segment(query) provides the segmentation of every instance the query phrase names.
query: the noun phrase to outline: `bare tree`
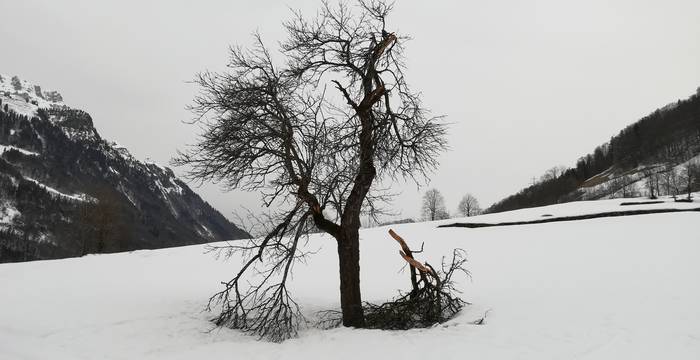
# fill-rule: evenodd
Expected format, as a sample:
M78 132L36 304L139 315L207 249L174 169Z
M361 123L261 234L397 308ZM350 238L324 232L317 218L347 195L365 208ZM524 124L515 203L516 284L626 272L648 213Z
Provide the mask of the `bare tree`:
M245 330L273 340L282 340L293 335L297 328L298 308L289 295L286 284L294 262L306 255L303 239L313 227L334 237L338 248L342 321L345 326L363 327L364 319L360 287L359 248L360 216L364 213L375 214L388 194L377 189L375 180L405 178L419 181L437 165L436 156L446 147L444 126L422 106L420 96L408 86L404 75L405 63L403 46L408 38L389 31L386 22L393 6L382 1L359 1L355 7L342 3L334 7L324 2L315 19L306 19L299 13L284 24L289 36L281 45L281 66L277 63L259 35L255 34L255 46L250 49L232 47L228 73L201 73L196 80L202 91L192 108L203 131L198 143L174 160L175 164L188 166L193 179L221 181L230 188L262 191L264 206L280 209L267 216L268 227L265 236L231 248L246 255L242 268L210 302L224 304L216 323ZM258 283L248 288L245 276L250 271L263 275Z
M540 177L539 182L543 182L552 180L556 179L563 174L567 169L567 167L563 165L559 165L551 168L545 171L545 173Z
M639 195L637 189L629 175L624 175L622 176L621 177L621 187L620 189L622 193L622 198L635 197Z
M687 195L687 201L692 201L692 192L700 183L700 162L692 159L682 165L682 175Z
M621 181L619 177L613 177L608 181L603 184L603 189L602 190L603 194L608 196L612 199L616 197L616 193L620 187L621 185Z
M678 177L674 164L671 162L665 162L663 169L659 174L659 181L663 186L664 192L665 190L665 195L672 196L675 200L678 194L679 190L678 186L679 182Z
M660 177L655 167L647 167L642 170L642 174L644 175L645 179L645 185L647 189L648 197L651 199L656 199L658 195L660 195L659 187Z
M633 197L638 195L638 191L634 185L632 179L627 175L622 175L613 178L608 182L605 191L611 198L620 197L624 198L629 197Z
M478 200L474 196L470 194L466 194L461 200L458 206L458 212L466 217L477 215L481 213L481 209Z
M423 197L422 206L422 214L424 219L429 221L445 219L449 218L449 215L446 209L444 198L438 190L433 188L426 191Z

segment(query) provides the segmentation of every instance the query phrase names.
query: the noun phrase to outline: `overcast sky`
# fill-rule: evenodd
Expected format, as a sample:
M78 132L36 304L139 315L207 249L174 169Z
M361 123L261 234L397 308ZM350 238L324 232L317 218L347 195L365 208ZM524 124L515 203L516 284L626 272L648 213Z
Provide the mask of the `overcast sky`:
M570 165L623 128L662 105L693 94L700 83L700 0L641 1L598 0L586 1L403 1L398 1L387 28L414 38L407 46L408 83L423 93L425 104L436 114L448 115L450 148L428 186L438 188L446 197L448 209L454 211L463 193L471 192L486 206L523 187L554 165ZM229 44L250 45L250 33L258 29L271 46L285 36L280 22L289 18L292 7L312 16L318 7L319 0L197 1L136 1L20 0L0 2L0 71L61 92L67 105L89 111L102 137L124 144L138 158L166 164L178 149L195 140L196 128L181 122L192 117L185 109L198 89L188 82L198 71L223 69ZM259 194L222 193L216 184L194 189L228 217L242 205L259 209ZM392 205L404 217L418 217L422 189L408 183L394 186L403 192Z

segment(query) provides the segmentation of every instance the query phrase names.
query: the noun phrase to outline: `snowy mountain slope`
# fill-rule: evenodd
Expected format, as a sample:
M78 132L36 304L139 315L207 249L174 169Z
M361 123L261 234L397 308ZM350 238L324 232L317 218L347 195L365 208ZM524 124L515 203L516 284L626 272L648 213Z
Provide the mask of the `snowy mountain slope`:
M246 233L231 223L196 194L168 168L149 162L138 161L126 148L102 138L93 125L93 121L88 113L66 106L59 92L43 91L40 87L15 77L0 75L0 262L67 257L96 252L108 252L192 244L246 237Z
M237 260L220 261L205 253L202 245L50 261L0 265L0 283L6 291L0 299L0 359L160 359L234 358L239 359L433 359L697 359L700 349L700 286L697 280L700 269L697 255L700 251L699 212L645 215L547 224L473 229L435 227L450 221L392 225L415 248L425 241L425 251L419 258L434 262L457 246L467 250L473 279L458 279L465 300L472 302L455 320L429 329L405 331L358 330L341 328L324 331L312 328L304 330L299 338L279 344L260 342L229 329L213 329L202 310L208 298L240 265ZM387 235L388 227L361 230L362 289L365 300L381 301L410 286L395 242ZM337 264L335 246L329 237L315 234L309 246L320 249L310 262L295 269L293 289L306 314L338 306ZM530 209L531 214L513 212L470 218L476 222L522 220L539 213L576 214L576 208L609 211L620 206L607 200ZM485 325L470 324L487 312Z
M649 195L649 181L655 184L655 196L660 193L665 195L676 194L681 197L687 188L684 177L689 165L700 166L700 153L683 161L671 164L655 163L637 166L636 168L624 171L612 168L594 176L583 183L579 189L579 198L583 200L598 199L607 199L644 194ZM693 189L697 187L690 185Z

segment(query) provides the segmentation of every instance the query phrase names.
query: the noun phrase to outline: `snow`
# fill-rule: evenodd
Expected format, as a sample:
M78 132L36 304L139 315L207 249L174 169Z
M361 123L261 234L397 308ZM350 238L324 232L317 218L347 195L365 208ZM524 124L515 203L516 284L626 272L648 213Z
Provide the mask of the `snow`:
M130 160L134 158L126 147L116 142L108 142L107 145L109 146L118 154L125 160Z
M88 201L95 201L87 195L83 194L72 194L74 195L64 193L52 187L46 185L36 180L31 178L25 177L25 179L34 183L38 185L43 188L50 193L57 196L67 198L69 199L83 202Z
M69 259L0 265L0 282L4 291L0 299L0 359L193 359L216 358L253 359L586 359L697 359L700 352L700 264L696 255L700 253L699 212L680 212L543 224L472 229L435 227L455 220L390 226L417 248L425 240L425 250L418 258L435 263L455 247L467 249L472 280L459 278L464 299L473 303L451 322L428 329L405 331L360 330L343 328L329 330L305 329L298 338L279 344L265 343L230 329L214 329L208 321L211 314L202 311L209 296L240 266L239 260L217 261L202 245ZM389 226L361 230L363 298L370 301L381 301L395 295L398 288L407 289L409 281L395 242L387 234ZM337 307L338 295L337 263L335 243L325 235L312 235L308 247L319 250L306 265L297 264L291 286L305 312L312 315L315 311ZM525 220L548 213L558 216L620 209L619 199L565 204L469 218L473 222ZM488 311L485 325L471 325ZM667 203L666 207L679 207L685 204Z
M580 189L584 192L582 200L608 198L618 196L623 193L623 189L618 189L614 194L610 194L608 188L612 179L619 178L627 183L627 192L641 194L648 193L647 186L647 175L645 172L660 174L666 171L670 171L674 172L678 175L684 173L684 168L688 163L692 163L696 164L700 163L700 153L684 162L672 166L670 170L667 169L666 164L660 163L641 165L634 169L623 172L618 172L612 167L586 180Z
M138 208L137 203L135 202L133 194L131 194L126 188L125 189L121 183L119 186L119 188L120 192L126 196L126 197L134 207Z
M168 173L168 169L153 161L149 158L146 158L144 162L144 163L148 165L152 165L156 167L162 172L167 174Z
M39 107L28 102L24 99L20 97L15 95L8 96L10 97L1 96L3 106L7 103L8 108L12 110L19 115L27 116L27 117L31 118L37 115L36 111Z
M700 154L697 155L680 164L678 167L682 167L681 168L688 165L689 164L700 164Z
M619 198L603 200L582 201L565 203L539 207L528 208L500 213L486 214L476 217L450 219L441 221L441 223L451 224L456 222L485 223L497 223L517 221L529 221L547 219L612 212L639 210L690 209L700 208L700 202L689 203L675 202L670 196L663 196L653 200L646 198ZM624 203L652 202L652 201L661 203L650 204L620 205ZM700 199L700 193L694 193L694 199ZM678 197L684 198L685 194Z
M38 92L39 87L34 84L22 79L19 80L20 89L16 89L13 84L12 76L4 74L0 74L0 96L2 96L3 104L7 100L11 107L14 105L20 107L14 111L31 117L35 115L36 109L41 108L48 108L54 106L64 106L61 96L55 91L44 91ZM61 98L58 100L50 100L52 95Z
M200 235L206 236L210 238L214 238L214 234L213 233L208 227L203 224L200 223L199 225L202 229L204 231L200 231L198 228L197 230Z
M4 145L0 144L0 154L4 153L6 151L13 149L18 151L23 154L33 156L39 156L39 153L27 150L14 146L8 145Z
M10 225L14 224L14 218L21 214L12 204L6 203L0 203L0 226L6 225Z

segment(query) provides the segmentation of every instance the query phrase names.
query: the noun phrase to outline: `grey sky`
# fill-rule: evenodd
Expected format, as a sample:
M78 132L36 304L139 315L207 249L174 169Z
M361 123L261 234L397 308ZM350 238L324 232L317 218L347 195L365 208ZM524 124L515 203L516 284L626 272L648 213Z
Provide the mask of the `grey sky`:
M485 206L527 185L532 177L555 165L573 165L576 159L650 111L693 93L700 83L700 0L645 1L596 0L590 1L398 1L388 27L415 37L407 46L409 84L423 92L425 104L436 113L449 116L451 150L441 158L441 166L429 183L444 194L452 212L463 194L471 191ZM284 36L281 21L289 18L289 6L313 15L320 1L132 1L24 0L0 2L0 73L10 74L61 92L67 104L90 112L102 136L127 146L137 158L167 163L177 149L194 140L195 127L180 122L191 117L184 109L198 89L187 83L197 71L222 69L227 60L228 44L251 44L250 34L257 29L271 46ZM241 205L258 208L258 194L221 193L216 185L206 185L196 191L228 216ZM408 183L395 186L403 192L392 206L405 217L417 217L421 190Z

